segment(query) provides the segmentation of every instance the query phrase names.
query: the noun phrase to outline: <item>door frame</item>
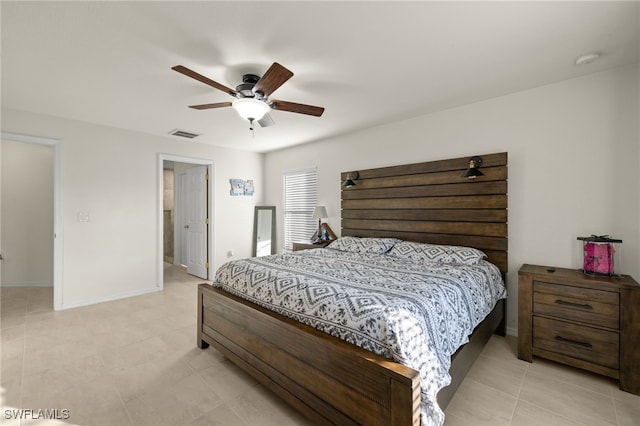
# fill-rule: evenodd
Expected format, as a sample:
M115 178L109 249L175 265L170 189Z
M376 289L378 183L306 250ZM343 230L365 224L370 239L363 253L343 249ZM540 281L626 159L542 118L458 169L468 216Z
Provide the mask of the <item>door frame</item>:
M62 140L7 132L1 131L0 136L2 140L52 146L54 155L53 174L53 271L53 309L57 311L63 309L63 265L62 261L63 235L62 208Z
M164 223L163 215L164 180L163 171L164 161L170 161L208 166L207 167L209 178L207 191L209 219L209 223L207 233L208 258L209 266L207 273L207 280L211 280L214 273L213 261L214 257L213 234L214 222L213 215L214 185L214 162L206 159L159 153L158 160L158 241L157 253L158 265L158 287L161 291L164 287L164 266L163 239L164 231L163 227Z

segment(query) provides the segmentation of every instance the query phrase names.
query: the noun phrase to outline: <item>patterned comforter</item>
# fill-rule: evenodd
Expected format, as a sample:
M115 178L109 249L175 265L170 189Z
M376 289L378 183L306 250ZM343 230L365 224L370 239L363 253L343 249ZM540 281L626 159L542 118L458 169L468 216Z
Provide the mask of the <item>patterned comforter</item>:
M506 297L506 290L497 266L485 261L473 266L415 262L385 255L353 253L324 248L232 261L220 267L217 272L215 285L227 291L358 346L413 368L420 372L422 397L421 412L423 425L441 425L444 421L444 414L436 402L437 391L450 384L451 378L448 372L452 354L467 341L473 330L491 311L498 300Z

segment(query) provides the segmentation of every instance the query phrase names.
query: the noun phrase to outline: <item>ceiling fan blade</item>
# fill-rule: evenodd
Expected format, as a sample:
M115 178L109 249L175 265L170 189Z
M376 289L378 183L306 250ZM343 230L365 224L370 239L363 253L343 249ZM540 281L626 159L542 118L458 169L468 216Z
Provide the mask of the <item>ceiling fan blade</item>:
M254 93L260 92L265 97L267 97L295 74L278 63L274 62L271 66L259 80L252 89Z
M275 125L275 123L270 115L267 113L259 121L258 119L258 123L262 126L260 127L269 127Z
M232 106L232 102L221 102L217 103L212 103L208 104L194 105L188 107L199 110L201 110L210 109L224 107L228 107Z
M286 101L274 100L270 102L270 106L274 109L278 110L291 112L310 115L319 117L324 113L324 108L320 107Z
M220 90L232 96L236 97L236 91L224 85L214 81L192 70L181 65L176 66L172 67L172 69L182 74L197 80L216 89Z

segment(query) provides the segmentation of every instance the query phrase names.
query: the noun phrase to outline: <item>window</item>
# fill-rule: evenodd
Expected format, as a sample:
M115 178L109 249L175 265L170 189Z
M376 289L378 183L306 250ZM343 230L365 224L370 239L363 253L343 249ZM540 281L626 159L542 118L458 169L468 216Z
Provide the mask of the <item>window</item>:
M317 168L314 168L285 173L283 177L284 193L284 247L285 251L291 250L293 241L308 241L314 233L317 227L317 221L312 218L313 211L317 203L318 183L317 172Z

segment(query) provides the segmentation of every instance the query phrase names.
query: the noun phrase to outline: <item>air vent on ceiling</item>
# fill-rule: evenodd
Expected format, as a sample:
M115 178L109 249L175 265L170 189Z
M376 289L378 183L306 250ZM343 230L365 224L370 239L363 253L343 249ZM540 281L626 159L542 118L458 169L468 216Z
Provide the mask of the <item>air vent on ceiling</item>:
M192 139L199 136L201 135L195 133L183 130L177 129L175 129L168 133L171 135L187 138Z

